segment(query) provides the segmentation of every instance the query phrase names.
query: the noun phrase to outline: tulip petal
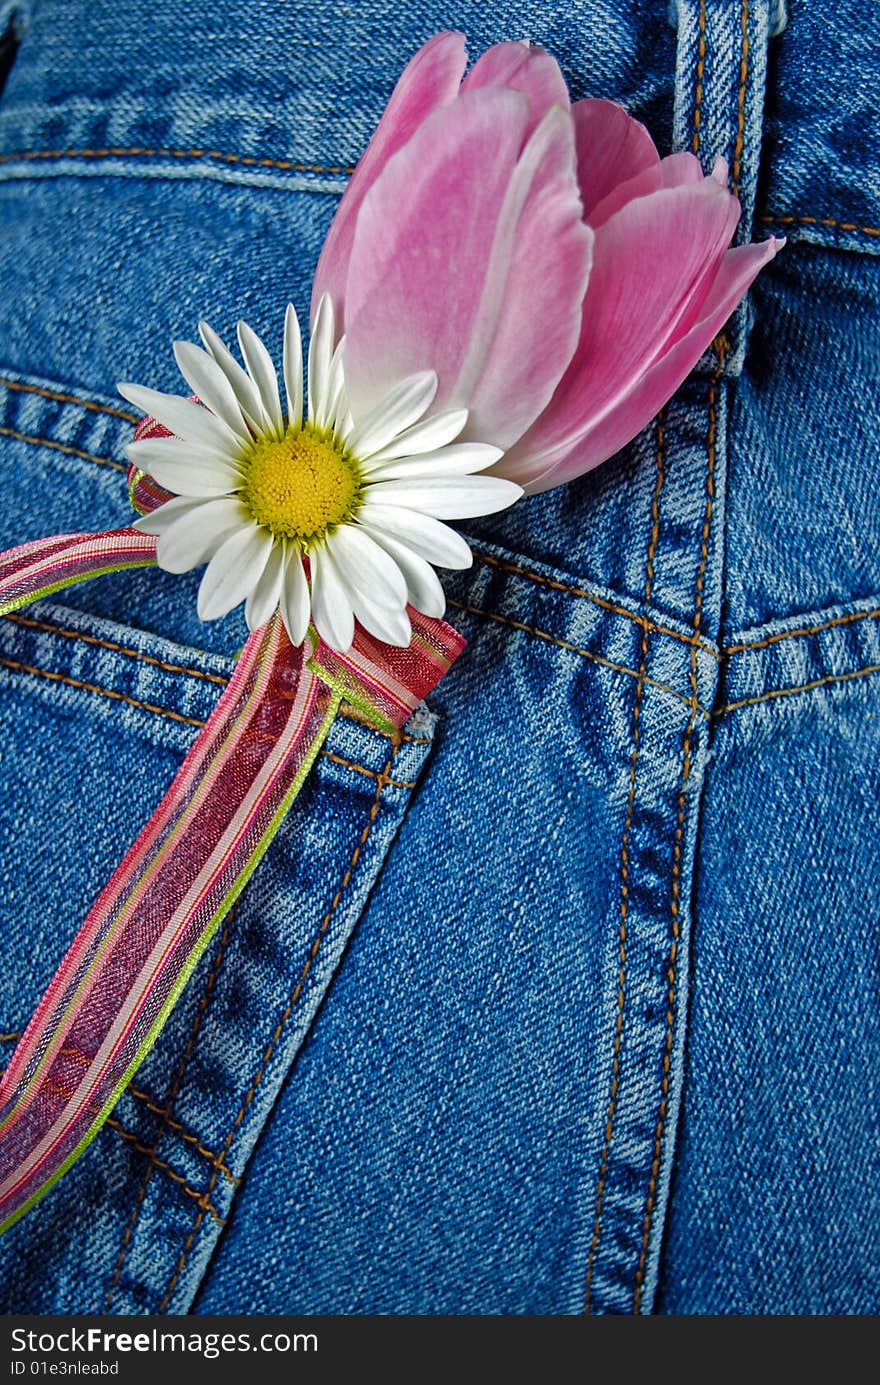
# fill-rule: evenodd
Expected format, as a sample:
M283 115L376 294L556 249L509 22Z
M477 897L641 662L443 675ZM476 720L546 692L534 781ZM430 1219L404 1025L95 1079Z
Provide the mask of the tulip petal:
M521 92L528 97L530 117L524 133L527 140L552 106L560 106L567 111L570 104L566 82L555 58L538 46L523 42L506 42L495 45L482 54L462 84L462 93L485 87L503 87Z
M550 470L532 480L519 475L529 493L536 493L573 479L602 462L634 438L675 392L727 320L763 266L772 259L785 240L771 239L765 242L738 247L727 252L709 294L704 302L699 320L634 386L621 406L596 427L586 433L570 451Z
M323 245L314 280L312 306L313 317L322 294L329 293L337 310L340 331L345 320L345 290L356 221L364 198L394 153L405 145L431 112L455 101L466 63L464 37L460 33L444 32L433 37L411 59L397 83L382 117L348 184Z
M436 113L386 169L363 204L350 269L346 380L355 416L417 367L434 368L439 384L433 410L462 406L471 410L465 437L507 446L516 440L547 404L576 346L592 236L583 224L575 181L573 140L569 116L557 109L550 111L514 163L528 114L522 94L491 87L464 94L453 108Z
M584 304L582 330L577 350L552 400L539 420L495 468L495 473L522 481L544 474L569 454L576 443L618 407L648 370L688 332L698 318L738 219L739 204L710 177L698 184L681 186L631 201L596 232L594 264Z
M512 181L511 193L521 184L522 211L515 223L515 206L503 213L516 227L511 250L501 249L495 260L497 307L491 303L491 282L487 282L481 337L476 337L459 379L459 393L469 406L469 419L464 437L481 439L504 448L512 445L547 406L577 345L581 325L582 305L591 265L593 234L584 224L575 178L572 128L568 113L553 108L528 142Z
M464 95L452 107L436 111L387 165L362 204L349 269L346 316L346 383L355 419L375 407L397 382L419 371L434 369L439 382L435 411L468 403L453 397L469 345L480 332L487 276L497 240L510 241L510 226L501 221L528 116L528 101L521 94L490 87Z
M586 219L591 220L590 212L620 184L649 169L659 167L660 159L653 141L645 126L634 119L617 103L602 99L588 99L573 103L571 110L574 124L579 187Z
M686 151L671 155L630 178L617 184L590 212L586 219L595 230L629 202L638 197L645 196L662 189L701 183L704 177L702 166L694 155Z

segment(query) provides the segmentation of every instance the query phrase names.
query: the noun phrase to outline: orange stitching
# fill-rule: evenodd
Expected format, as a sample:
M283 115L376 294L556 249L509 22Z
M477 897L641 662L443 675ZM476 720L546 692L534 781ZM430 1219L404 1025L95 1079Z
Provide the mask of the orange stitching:
M239 1109L225 1142L221 1155L223 1159L227 1157L236 1133L254 1097L277 1045L296 1006L337 907L346 890L378 815L385 781L392 768L400 744L397 740L377 784L376 793L368 818L343 877L318 930L291 996L282 1014ZM182 1248L181 1254L159 1307L160 1313L165 1311L188 1258L201 1224L203 1213L201 1208ZM210 1198L216 1179L216 1170L206 1190L206 1196Z
M849 222L842 222L833 218L822 218L810 215L784 215L768 214L761 217L761 221L770 224L801 224L832 227L846 232L857 232L876 237L880 236L880 228L871 227Z
M183 150L164 148L154 149L142 147L111 147L104 148L25 151L13 152L0 155L0 162L41 161L68 158L93 158L98 159L128 157L153 157L183 159L208 159L225 163L250 167L266 167L287 171L351 175L354 171L354 166L309 164L299 163L289 160L243 155L202 148Z
M77 631L71 631L47 622L41 622L15 614L9 614L5 618L23 625L28 625L71 639L100 645L172 672L181 672L226 686L229 680L222 676L207 673L198 669L166 663L139 651ZM78 682L62 675L35 668L9 660L6 666L41 676L72 682L73 686L82 687L99 694L122 698L123 695L98 686ZM123 698L146 710L200 727L206 724L204 720L186 718L172 711L128 698ZM346 704L342 704L338 713L350 720L354 720L387 739L396 741L396 737L358 716ZM400 732L399 739L407 744L422 745L432 744L432 737L416 737ZM370 774L376 773L351 762L347 762L351 768ZM415 787L401 780L397 787Z
M241 1180L232 1174L218 1156L204 1146L197 1136L188 1131L181 1123L166 1115L164 1108L160 1108L147 1093L140 1090L130 1083L126 1089L133 1097L144 1102L151 1111L164 1117L164 1123L179 1134L180 1138L192 1145L212 1164L217 1165L224 1176L236 1186ZM8 1033L0 1033L0 1042L11 1042L19 1040L22 1036L17 1031Z
M407 789L412 789L416 787L416 780L402 781L388 777L382 773L356 763L333 752L321 751L322 756L328 760L376 780L383 779L386 786Z
M484 617L497 623L502 624L539 638L577 654L602 666L627 675L635 679L639 678L639 672L574 644L558 636L549 633L535 626L479 608L450 599L447 604L473 615ZM642 682L667 693L690 708L694 699L685 696L669 685L661 681L645 675ZM710 716L710 712L698 702L697 711L707 720ZM692 657L696 659L696 646L692 644Z
M852 613L832 618L819 624L788 631L782 631L755 642L741 642L729 646L721 652L726 656L762 649L781 641L798 637L812 636L825 630L870 619L880 618L880 608L875 608L870 610Z
M204 721L131 697L116 690L102 687L53 671L36 668L18 661L0 657L0 665L15 671L20 671L126 703L135 707L182 723L200 728L204 725Z
M167 1111L167 1107L161 1107L146 1093L137 1088L133 1084L129 1084L127 1091L135 1098L143 1102L150 1111L162 1117L163 1124L178 1134L181 1139L196 1149L209 1163L218 1167L225 1178L235 1186L242 1180L233 1175L217 1154L208 1149L201 1141L180 1122L171 1117Z
M694 154L698 154L700 147L700 130L702 115L703 84L707 46L706 39L706 15L705 0L700 0L699 23L699 38L695 93L694 128L692 147Z
M479 550L474 550L474 556L483 562L505 571L523 576L534 582L587 600L603 609L626 618L644 630L649 630L666 635L688 646L696 642L702 650L717 660L721 657L715 646L704 640L694 640L693 635L688 635L656 622L582 588L553 579L511 562L498 559Z
M618 1000L613 1049L611 1084L597 1187L595 1217L587 1267L584 1312L589 1315L591 1307L592 1282L596 1253L600 1239L604 1194L617 1100L626 991L629 891L629 843L634 811L640 741L640 720L648 653L648 630L643 627L639 671L633 710L632 727L633 748L630 765L627 807L621 849L621 894L620 898ZM659 505L664 482L665 441L662 411L656 422L656 482L652 505L652 525L646 563L646 576L643 600L646 604L650 599L654 577L654 563L659 532Z
M203 1212L207 1211L221 1228L226 1223L212 1205L208 1193L201 1193L189 1186L187 1180L164 1161L157 1157L154 1151L143 1145L133 1133L127 1130L113 1117L108 1117L105 1123L133 1146L135 1150L148 1158L150 1168L155 1167L162 1171L188 1195L196 1200Z
M160 1112L164 1121L168 1119L181 1086L201 1025L210 1002L221 963L224 955L232 920L236 912L233 907L225 919L217 950L194 1016L188 1041L170 1088L164 1112ZM124 1265L128 1248L145 1199L153 1163L157 1163L156 1154L163 1129L161 1121L157 1127L152 1150L149 1154L150 1160L144 1174L134 1208L125 1229L114 1272L105 1300L105 1311L109 1310L115 1289L118 1285ZM204 1210L213 1210L210 1201L219 1168L224 1164L221 1155L204 1196ZM222 1221L215 1212L215 1218L221 1226Z
M647 1259L668 1107L672 1051L674 1042L678 952L680 933L680 890L686 795L692 769L692 743L698 709L696 651L695 647L691 654L690 677L692 692L692 709L683 741L681 790L679 795L674 843L671 892L671 938L667 964L668 987L667 994L666 1031L660 1104L655 1132L651 1172L644 1214L642 1244L635 1278L633 1313L640 1314ZM717 367L710 384L708 404L706 505L701 538L701 555L696 584L694 629L697 634L702 621L705 577L708 561L708 547L714 508L714 481L717 435L717 391L722 374L726 345L720 340L716 347Z
M72 403L84 409L105 414L134 423L140 422L140 416L119 408L83 399L75 395L22 382L0 375L0 385L11 391L29 393L62 403Z
M0 430L0 435L37 446L50 448L104 466L110 467L124 473L127 469L125 465L83 450L71 445L65 444L38 436L26 434L4 426Z
M739 196L739 184L744 147L745 127L745 102L748 72L748 63L750 50L748 24L749 12L749 0L741 0L741 15L742 45L740 69L740 82L737 109L737 132L734 148L732 174L732 190L735 195Z
M798 694L836 683L849 681L880 672L880 664L873 664L850 672L837 675L828 675L796 687L778 689L731 703L717 709L713 716L718 717L742 708L781 698Z
M101 647L136 659L169 672L175 673L179 672L224 687L228 684L229 679L225 676L204 671L194 667L179 665L159 659L144 652L118 643L83 632L66 629L51 623L14 613L6 617L13 623Z
M39 668L0 656L0 665L53 681L57 681L103 696L123 701L143 710L200 728L206 724L205 720L189 717L172 710L139 700L115 690L82 681L71 676ZM227 680L186 668L165 664L154 658L90 636L81 636L76 632L69 632L58 629L58 633L73 638L81 638L133 656L167 669L189 673L226 684ZM320 755L352 770L375 779L382 778L381 773L329 751L321 750ZM389 786L407 789L413 789L417 782L386 779ZM413 738L401 735L400 739L408 743L421 744L430 743L430 739ZM47 630L55 630L55 627L38 622L29 622ZM11 616L14 621L19 617Z

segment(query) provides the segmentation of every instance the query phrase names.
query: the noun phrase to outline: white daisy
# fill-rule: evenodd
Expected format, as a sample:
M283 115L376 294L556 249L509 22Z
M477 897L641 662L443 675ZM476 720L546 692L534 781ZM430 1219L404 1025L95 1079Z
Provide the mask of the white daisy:
M275 368L264 344L244 322L237 326L244 369L206 323L198 325L204 347L178 341L173 348L181 372L200 402L126 383L117 386L123 396L175 435L142 440L128 446L130 460L175 496L135 525L158 537L157 562L167 571L181 573L207 562L197 598L201 619L217 619L244 600L248 627L258 629L279 609L293 644L302 643L312 621L326 644L343 653L352 645L355 618L374 636L394 646L408 646L412 633L405 605L437 618L446 610L443 590L431 565L464 569L473 559L466 541L442 521L492 513L511 505L523 491L502 477L478 475L501 457L501 449L482 443L456 442L467 422L467 409L446 410L426 417L437 390L437 376L429 370L403 379L367 416L352 418L345 387L343 338L334 349L334 312L328 295L319 302L308 359L308 419L304 419L301 334L295 309L288 305L284 329L283 372L288 408L283 410Z

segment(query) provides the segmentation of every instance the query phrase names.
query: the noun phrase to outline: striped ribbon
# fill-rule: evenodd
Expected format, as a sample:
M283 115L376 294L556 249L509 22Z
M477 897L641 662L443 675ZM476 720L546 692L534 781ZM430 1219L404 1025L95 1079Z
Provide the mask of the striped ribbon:
M87 1148L156 1039L206 945L258 863L300 789L343 699L354 704L376 727L396 731L464 648L464 640L447 624L410 610L414 638L407 650L391 649L358 629L354 646L344 657L326 648L312 628L307 645L293 649L278 615L248 639L228 685L161 802L92 907L25 1030L0 1084L0 1232L13 1224L50 1189ZM0 615L91 576L155 562L155 539L129 528L93 535L73 534L35 541L0 555ZM144 512L168 498L147 476L131 471L128 481L134 507Z

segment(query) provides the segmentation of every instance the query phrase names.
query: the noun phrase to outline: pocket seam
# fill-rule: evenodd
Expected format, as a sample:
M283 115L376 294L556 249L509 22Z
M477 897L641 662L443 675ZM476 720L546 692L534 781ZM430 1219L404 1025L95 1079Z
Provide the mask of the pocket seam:
M262 1081L273 1054L298 1003L307 979L328 930L334 914L348 886L378 816L384 790L400 747L400 737L395 737L390 755L378 779L376 791L369 813L367 822L359 837L346 869L309 949L307 957L285 1008L263 1053L258 1067L241 1102L236 1116L228 1132L220 1157L225 1161L241 1123ZM158 1309L159 1314L166 1311L175 1288L187 1263L204 1217L204 1210L200 1208L185 1242ZM215 1168L205 1194L207 1201L212 1196L219 1170Z

